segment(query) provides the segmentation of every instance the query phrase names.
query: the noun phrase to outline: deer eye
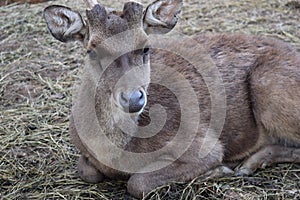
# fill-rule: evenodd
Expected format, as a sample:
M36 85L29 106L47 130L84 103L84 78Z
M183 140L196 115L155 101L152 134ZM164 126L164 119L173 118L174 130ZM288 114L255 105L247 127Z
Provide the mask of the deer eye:
M85 52L88 54L90 54L94 51L89 49Z
M97 53L93 50L87 50L87 55L90 57L88 58L95 59L97 58Z
M145 46L147 47L144 47L143 51L143 55L148 55L150 50L150 46Z

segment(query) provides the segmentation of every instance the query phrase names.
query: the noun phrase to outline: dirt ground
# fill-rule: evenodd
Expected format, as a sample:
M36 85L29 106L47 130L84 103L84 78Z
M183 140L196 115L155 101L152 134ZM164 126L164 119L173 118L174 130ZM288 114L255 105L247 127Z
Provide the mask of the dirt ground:
M76 164L79 152L70 142L70 138L68 134L68 124L74 83L78 80L78 76L84 62L84 52L79 43L72 43L64 44L55 40L47 30L42 17L42 12L45 7L51 4L60 4L72 7L84 13L84 7L82 2L76 3L70 0L59 0L35 5L21 4L23 5L12 4L0 8L0 199L133 199L126 191L126 182L105 180L103 183L92 185L82 182L77 175ZM207 1L185 0L179 30L186 34L200 33L235 32L279 38L289 43L300 51L300 2L293 0L213 0ZM161 187L147 195L144 199L300 199L300 164L279 164L256 173L248 177L228 177L204 182L197 178L188 183L175 183ZM120 9L124 0L113 1L101 0L102 4Z

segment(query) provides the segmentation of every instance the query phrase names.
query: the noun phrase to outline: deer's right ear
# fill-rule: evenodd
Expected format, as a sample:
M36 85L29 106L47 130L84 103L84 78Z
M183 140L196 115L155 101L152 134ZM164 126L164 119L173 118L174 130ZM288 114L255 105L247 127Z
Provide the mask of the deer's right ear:
M166 33L170 31L174 28L177 23L178 19L179 16L178 16L181 11L182 5L182 0L157 0L151 4L146 8L143 19L143 27L146 33L149 34L162 34Z
M57 5L53 5L44 9L44 18L51 33L56 39L62 42L67 42L77 40L83 42L87 31L87 27L82 19L81 15L77 12L72 10L69 8L62 6Z

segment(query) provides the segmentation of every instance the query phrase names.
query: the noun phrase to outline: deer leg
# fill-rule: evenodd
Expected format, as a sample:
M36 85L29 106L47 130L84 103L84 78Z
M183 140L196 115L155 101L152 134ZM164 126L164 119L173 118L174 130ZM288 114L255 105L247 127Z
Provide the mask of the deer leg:
M153 163L142 169L151 172L141 173L136 173L132 175L128 181L127 186L128 192L134 196L140 198L152 190L159 186L175 181L184 182L189 181L196 177L221 164L220 161L216 160L209 162L209 158L202 161L204 162L190 163L192 162L185 162L177 160L165 167L161 169L154 171L148 170L154 167L152 166L161 166L162 163L159 163L159 161Z
M219 166L206 172L206 173L201 176L205 180L218 178L227 176L235 174L234 173L234 171L228 167L223 165L222 165L220 166Z
M127 183L127 189L129 193L136 197L141 198L145 194L146 194L157 187L166 184L176 181L177 182L186 182L191 180L204 174L210 170L222 165L223 155L223 147L221 143L217 139L213 138L207 138L205 145L209 144L214 148L204 149L200 148L203 142L203 139L194 140L194 142L186 152L179 158L172 162L174 155L172 152L168 152L168 154L161 155L161 156L132 175L129 179ZM159 170L159 166L165 166Z
M101 172L94 167L85 156L81 155L81 156L78 161L78 165L77 166L80 178L86 182L91 183L97 183L103 180L104 176Z
M127 189L129 193L136 197L140 198L142 197L149 192L159 186L169 183L173 181L186 181L191 179L199 175L201 166L200 166L196 164L184 163L180 163L175 161L175 162L164 168L156 171L145 173L137 173L131 176L129 180L128 179Z
M245 175L249 175L253 173L255 171L260 168L264 168L274 163L282 163L287 162L296 163L300 163L300 148L287 147L278 145L268 145L257 152L251 156L243 163L241 167L240 166L234 174L240 176Z

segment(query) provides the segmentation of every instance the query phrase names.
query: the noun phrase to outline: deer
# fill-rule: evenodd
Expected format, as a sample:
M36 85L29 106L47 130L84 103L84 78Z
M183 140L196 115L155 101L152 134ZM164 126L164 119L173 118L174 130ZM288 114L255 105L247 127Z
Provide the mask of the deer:
M172 32L178 21L182 6L182 0L157 0L151 3L144 9L140 3L134 2L125 3L122 11L117 11L99 4L96 0L84 0L87 7L85 20L78 11L59 5L51 5L44 9L44 18L51 34L58 40L62 42L79 41L87 52L81 84L77 91L77 95L71 112L69 130L72 140L81 153L77 167L80 178L89 183L100 183L105 177L127 181L127 191L139 199L155 188L176 181L186 182L200 176L211 178L233 174L240 176L247 176L262 168L277 163L300 163L300 53L288 44L275 38L239 34L219 33L196 34L187 39L183 38L171 39ZM209 88L219 75L222 84L216 86L213 96ZM203 73L198 71L188 59L196 59L196 63ZM176 82L176 73L187 82ZM214 66L217 72L215 75L209 66ZM183 52L183 58L173 52ZM171 147L164 151L159 151L166 146ZM216 115L217 123L211 123ZM217 120L223 116L224 120Z

